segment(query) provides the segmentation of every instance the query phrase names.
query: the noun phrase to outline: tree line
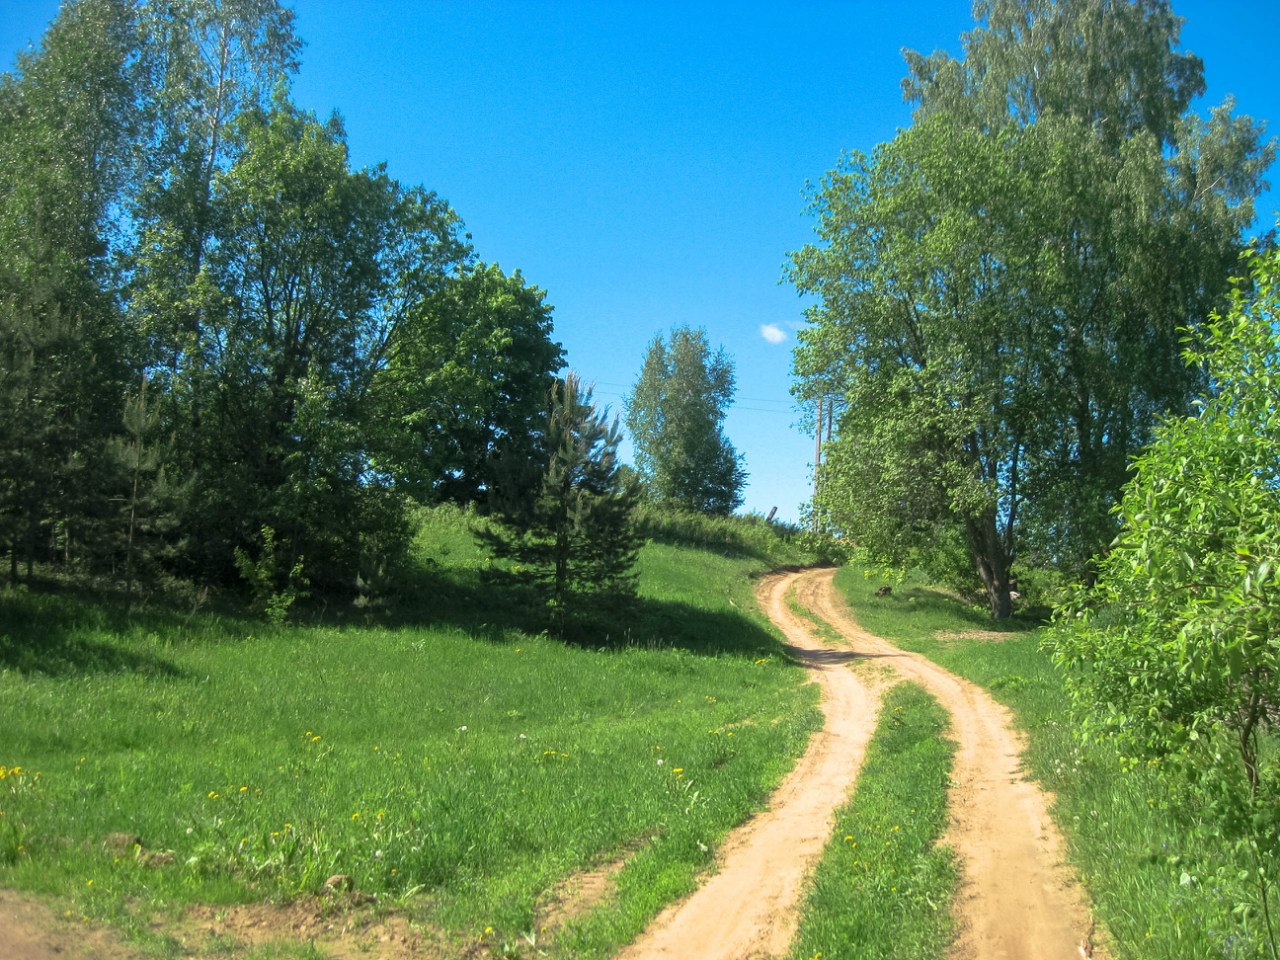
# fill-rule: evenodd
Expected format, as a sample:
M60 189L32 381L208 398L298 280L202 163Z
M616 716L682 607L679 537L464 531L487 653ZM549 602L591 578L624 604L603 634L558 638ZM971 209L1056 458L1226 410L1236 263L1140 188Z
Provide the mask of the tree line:
M0 408L0 546L11 583L45 565L93 571L123 584L128 597L161 579L248 588L258 609L279 612L308 591L344 597L377 590L406 555L410 504L447 500L482 504L510 525L506 554L545 560L552 608L569 605L575 590L626 591L636 540L624 521L643 489L673 495L648 469L640 486L617 460L619 430L594 409L588 388L565 370L544 290L479 259L457 213L432 191L395 180L383 165L353 169L342 120L304 111L289 96L300 48L291 11L272 0L79 0L63 5L38 48L19 54L14 69L0 78ZM729 511L740 502L741 472L731 452L733 489L682 501L698 509ZM728 403L733 375L722 354L713 377L715 403ZM577 563L586 545L612 554Z
M303 560L306 578L318 589L349 592L395 562L407 541L403 495L467 499L494 485L499 460L532 455L549 388L565 361L541 290L478 259L456 213L435 193L395 181L382 166L353 170L340 118L318 119L288 97L299 48L291 12L271 0L187 0L177 3L82 0L64 6L37 49L22 54L0 84L0 402L0 533L11 581L37 563L57 561L121 573L130 584L149 567L205 583L235 581L239 555L275 557L274 582Z

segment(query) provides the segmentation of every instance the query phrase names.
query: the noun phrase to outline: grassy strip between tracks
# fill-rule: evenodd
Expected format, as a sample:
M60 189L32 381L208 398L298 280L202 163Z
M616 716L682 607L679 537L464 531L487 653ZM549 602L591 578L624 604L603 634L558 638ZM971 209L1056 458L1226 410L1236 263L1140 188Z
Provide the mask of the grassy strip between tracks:
M836 832L812 878L792 955L797 960L846 957L933 960L942 956L950 939L951 923L948 908L957 875L951 851L937 845L947 821L946 793L955 745L944 736L949 722L945 711L919 686L902 682L889 691L852 800L838 813ZM856 669L874 669L865 663Z

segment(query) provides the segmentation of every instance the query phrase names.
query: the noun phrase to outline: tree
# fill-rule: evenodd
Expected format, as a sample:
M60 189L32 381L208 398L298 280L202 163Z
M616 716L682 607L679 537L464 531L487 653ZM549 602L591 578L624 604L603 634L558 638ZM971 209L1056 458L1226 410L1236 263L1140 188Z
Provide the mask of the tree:
M99 484L112 505L94 531L91 546L97 566L124 581L126 611L132 606L138 587L153 584L181 541L181 534L177 530L178 506L189 491L168 481L164 466L166 442L159 434L160 418L149 396L149 385L144 375L137 390L126 393L123 410L123 432L107 438L107 459Z
M634 489L624 485L616 449L622 439L616 419L610 424L605 413L595 410L590 389L584 387L572 371L550 389L543 432L541 461L538 465L531 499L506 498L501 505L506 528L488 537L495 554L515 561L525 580L533 585L543 600L553 629L562 637L570 626L590 619L590 615L623 605L634 596L635 584L631 571L642 539L630 517L636 498Z
M669 346L660 334L650 343L639 378L625 401L627 426L634 443L637 469L649 493L658 502L712 514L728 514L741 504L746 473L739 456L723 432L723 421L734 394L734 365L722 348L711 354L705 331L678 326L671 331Z
M397 329L389 347L389 361L375 384L380 421L387 427L382 459L400 487L424 502L442 499L475 502L494 493L498 463L532 460L546 409L546 396L563 364L563 348L551 338L551 310L541 289L527 284L519 271L507 277L498 266L479 263L450 277L416 304Z
M319 588L351 590L369 547L394 551L404 538L402 513L388 478L372 467L372 389L391 337L407 311L459 260L465 248L456 238L457 218L447 206L425 191L406 190L379 170L350 172L344 134L337 117L323 124L280 97L269 112L251 111L235 124L236 160L214 180L211 241L202 273L210 292L198 343L202 366L217 388L202 415L207 457L200 472L190 530L204 551L197 568L202 578L225 579L232 576L234 549L250 549L269 526L283 556L306 556L310 581Z
M1274 758L1274 734L1280 703L1280 509L1280 337L1274 325L1280 306L1280 252L1250 257L1253 290L1236 289L1229 312L1207 323L1204 348L1188 348L1187 361L1204 371L1212 388L1193 416L1172 418L1157 430L1153 444L1140 455L1119 507L1120 535L1101 562L1096 588L1078 590L1055 615L1055 628L1047 643L1092 734L1116 737L1130 756L1178 761L1203 787L1198 812L1248 856L1270 927L1268 889L1280 876L1280 769Z
M1219 302L1264 170L1274 152L1251 119L1231 117L1229 102L1204 121L1186 111L1203 84L1200 60L1174 51L1180 23L1161 0L1067 0L1055 3L991 0L974 6L986 23L964 37L965 59L908 54L907 94L919 104L914 124L870 155L852 154L824 180L812 199L821 242L795 253L790 275L800 290L821 297L795 355L799 394L835 383L847 402L839 438L829 446L817 508L882 562L900 564L937 543L963 542L995 617L1009 615L1011 570L1020 557L1082 573L1115 532L1108 512L1120 493L1128 458L1143 445L1162 412L1184 410L1199 380L1179 362L1180 335Z
M94 480L103 463L105 438L118 424L132 345L113 292L111 213L128 174L131 136L137 123L131 68L137 44L131 5L121 0L86 0L64 6L36 51L19 55L15 72L0 77L0 410L0 533L9 556L9 577L16 580L21 558L30 571L35 560L77 559L87 517L101 506Z

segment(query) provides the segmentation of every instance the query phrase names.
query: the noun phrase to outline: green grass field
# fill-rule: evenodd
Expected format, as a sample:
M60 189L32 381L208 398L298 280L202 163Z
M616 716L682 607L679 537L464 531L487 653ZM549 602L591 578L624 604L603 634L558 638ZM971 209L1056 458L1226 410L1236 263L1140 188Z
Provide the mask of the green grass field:
M836 583L853 604L860 625L983 686L1012 709L1030 744L1026 756L1030 773L1055 797L1054 812L1100 918L1112 935L1114 960L1186 960L1190 958L1264 958L1266 953L1257 901L1240 874L1244 866L1227 862L1220 850L1210 849L1190 829L1197 811L1179 803L1176 792L1155 770L1127 768L1105 744L1082 747L1074 737L1072 720L1062 683L1040 646L1039 620L1016 617L1008 624L994 625L982 610L973 609L926 583L910 579L885 598L873 596L883 581L852 565L838 572Z
M691 889L727 831L761 806L819 721L815 696L755 607L750 576L815 558L760 524L649 519L636 617L612 631L568 645L532 631L526 597L506 588L472 533L477 517L446 508L422 512L412 568L394 605L346 611L304 610L305 625L276 628L226 614L153 608L133 613L68 592L0 592L0 885L53 897L60 910L118 926L141 949L160 958L189 955L166 930L192 905L284 901L315 895L331 874L344 874L388 910L424 927L450 951L496 957L605 957L636 935L664 904ZM1185 810L1153 769L1125 769L1105 746L1079 746L1061 685L1041 650L1036 620L1018 618L996 630L986 616L925 583L909 581L877 599L879 581L850 566L836 577L864 626L992 690L1015 714L1029 737L1028 770L1056 796L1055 812L1120 960L1262 957L1257 914L1237 870L1193 837ZM793 957L936 957L945 949L953 865L934 844L945 820L945 783L951 760L944 715L921 690L902 684L891 692L863 773L810 888ZM548 903L567 876L623 861L610 891L594 908L549 934L542 929ZM307 945L246 946L223 937L200 948L207 956L315 957Z
M519 604L487 581L492 565L465 530L474 518L446 509L423 515L413 596L394 610L360 614L361 622L276 628L225 616L146 611L128 620L118 611L60 594L0 593L0 857L0 885L55 896L76 913L113 922L158 955L179 955L177 944L149 931L150 915L198 903L231 903L316 893L330 874L349 874L357 886L458 944L484 941L494 955L514 955L538 938L538 900L568 875L626 855L614 897L539 949L566 956L602 956L633 936L664 902L690 889L724 833L758 807L796 758L819 719L814 690L787 658L752 601L749 574L807 557L776 538L724 551L652 542L640 558L641 605L625 644L569 645L521 630ZM121 833L139 836L145 848L108 849L103 839Z

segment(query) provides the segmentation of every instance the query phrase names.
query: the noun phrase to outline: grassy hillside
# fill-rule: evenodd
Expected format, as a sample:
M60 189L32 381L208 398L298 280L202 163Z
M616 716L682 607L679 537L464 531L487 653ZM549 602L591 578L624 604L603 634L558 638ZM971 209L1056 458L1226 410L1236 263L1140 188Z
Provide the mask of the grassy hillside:
M759 806L819 721L813 690L787 659L751 600L750 574L807 557L760 526L742 525L743 536L696 546L697 524L657 531L640 562L641 604L636 622L592 643L570 646L527 631L520 597L490 582L492 563L469 533L475 517L447 509L423 513L414 570L396 606L344 615L348 621L279 628L225 616L148 611L127 618L118 610L62 595L6 591L0 602L0 885L63 897L69 910L119 923L158 954L178 954L177 944L149 932L150 916L195 903L228 903L316 894L331 874L349 875L355 887L423 923L445 941L513 956L538 938L541 906L564 877L624 856L626 863L606 904L539 948L563 955L599 955L637 932L662 903L690 888L722 834Z

